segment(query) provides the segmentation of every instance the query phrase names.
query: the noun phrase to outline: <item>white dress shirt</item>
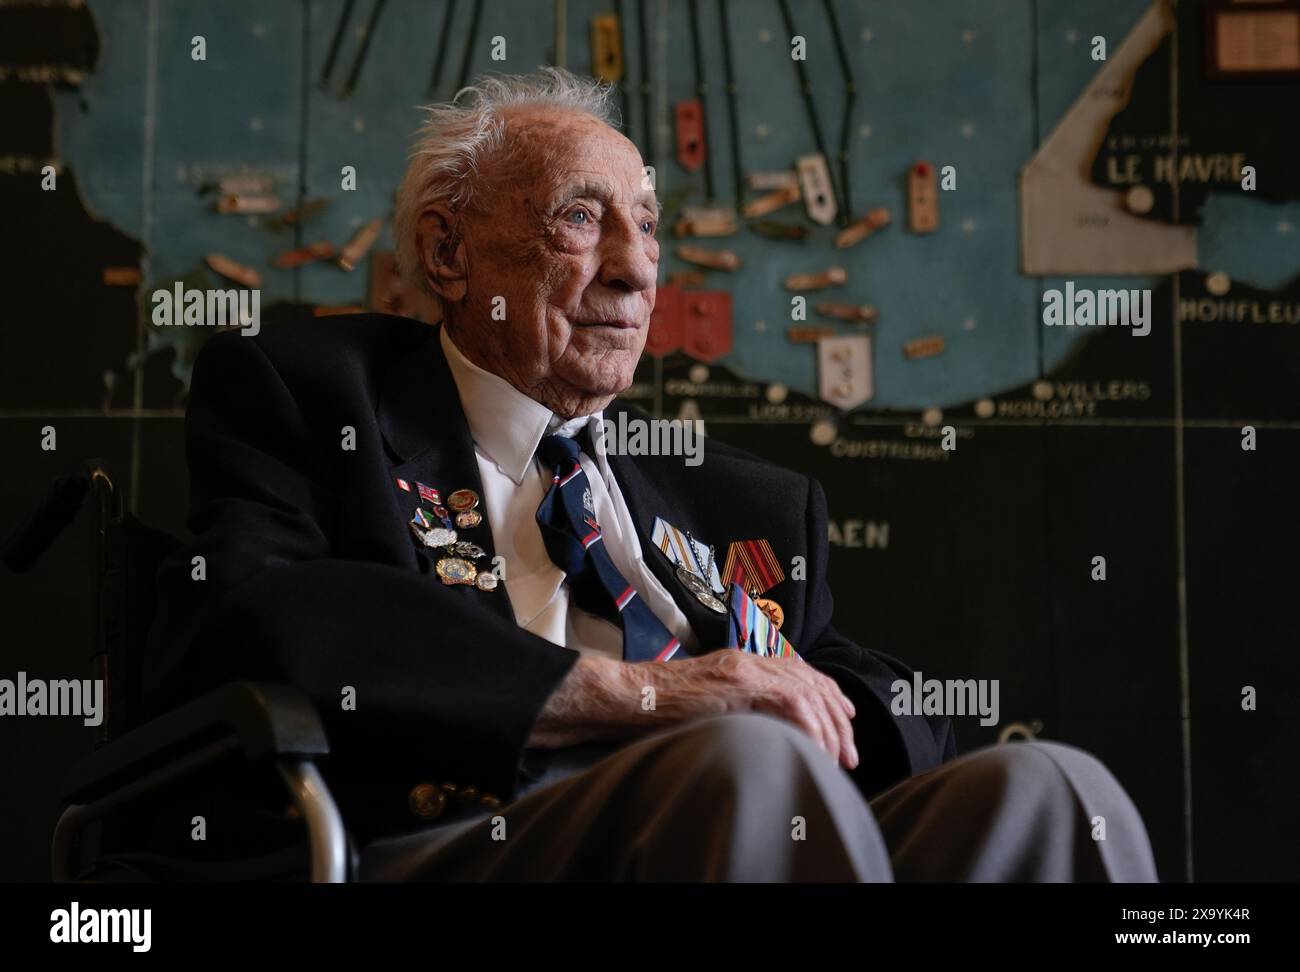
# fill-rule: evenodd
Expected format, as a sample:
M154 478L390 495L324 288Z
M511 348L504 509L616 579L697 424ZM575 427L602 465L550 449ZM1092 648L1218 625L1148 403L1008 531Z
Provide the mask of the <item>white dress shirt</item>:
M596 518L601 525L604 545L617 569L635 588L650 609L689 651L697 642L684 615L645 562L633 520L608 463L602 443L604 429L600 413L567 422L502 379L470 362L455 346L444 327L440 329L442 347L451 370L472 437L483 490L481 509L491 533L495 554L504 558L504 581L518 626L558 645L622 660L622 628L573 604L563 571L550 559L535 514L551 484L553 473L534 456L540 441L546 434L576 435L588 422L597 457L580 454L580 464L589 481Z

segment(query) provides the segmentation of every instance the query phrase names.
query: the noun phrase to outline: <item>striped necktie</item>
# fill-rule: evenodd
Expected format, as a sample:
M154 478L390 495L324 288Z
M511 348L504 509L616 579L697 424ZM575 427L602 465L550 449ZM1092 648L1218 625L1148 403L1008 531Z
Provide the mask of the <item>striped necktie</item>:
M553 474L552 485L538 508L537 518L549 556L564 572L577 606L622 626L625 661L669 660L680 646L679 640L664 626L613 563L603 541L601 530L595 518L589 481L579 462L580 445L574 438L548 434L539 443L538 455Z

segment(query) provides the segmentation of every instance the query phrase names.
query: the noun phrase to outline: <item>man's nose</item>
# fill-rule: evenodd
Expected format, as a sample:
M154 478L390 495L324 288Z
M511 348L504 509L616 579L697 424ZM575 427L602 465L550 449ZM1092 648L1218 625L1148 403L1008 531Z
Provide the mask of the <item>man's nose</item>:
M657 277L657 260L653 258L657 251L657 244L640 231L639 222L620 220L615 228L604 234L600 252L601 263L598 277L601 283L613 289L637 292L648 290L656 285Z

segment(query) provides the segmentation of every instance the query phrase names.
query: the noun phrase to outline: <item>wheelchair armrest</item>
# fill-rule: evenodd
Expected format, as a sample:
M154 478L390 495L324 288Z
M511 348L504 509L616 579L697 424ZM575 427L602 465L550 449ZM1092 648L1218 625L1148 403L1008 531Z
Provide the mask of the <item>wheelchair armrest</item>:
M191 701L117 738L74 765L64 782L62 794L65 803L86 804L126 787L152 789L228 754L239 752L250 762L274 756L305 760L328 756L329 748L324 729L313 704L297 689L284 685L234 681Z

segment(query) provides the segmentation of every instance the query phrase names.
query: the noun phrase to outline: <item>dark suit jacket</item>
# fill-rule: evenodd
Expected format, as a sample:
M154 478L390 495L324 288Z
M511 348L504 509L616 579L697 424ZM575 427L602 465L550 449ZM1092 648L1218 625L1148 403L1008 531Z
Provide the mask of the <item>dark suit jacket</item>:
M482 492L468 427L434 327L387 315L360 315L265 327L256 339L228 332L211 339L196 363L186 424L194 541L163 565L159 578L161 608L152 633L151 697L157 709L236 677L295 684L317 703L333 749L325 772L353 832L364 838L414 827L406 795L419 782L457 782L509 800L517 785L527 737L539 711L579 656L517 627L505 586L492 593L442 584L407 526L419 498L396 487L396 477L449 492L464 486ZM827 512L819 484L709 438L701 466L687 467L680 457L609 457L653 570L675 599L707 650L724 646L726 620L697 603L648 539L656 515L725 551L731 540L767 538L786 569L787 578L769 593L786 611L783 632L807 661L835 679L856 705L855 734L862 763L853 776L867 796L955 755L951 724L945 719L891 715L889 685L911 671L890 656L858 646L834 630L827 577ZM492 557L489 509L474 538ZM807 579L789 577L794 556L806 557ZM616 400L606 417L646 413ZM191 558L206 559L206 580L192 580ZM356 710L343 710L342 692L355 688ZM346 428L355 429L355 449L343 449Z

